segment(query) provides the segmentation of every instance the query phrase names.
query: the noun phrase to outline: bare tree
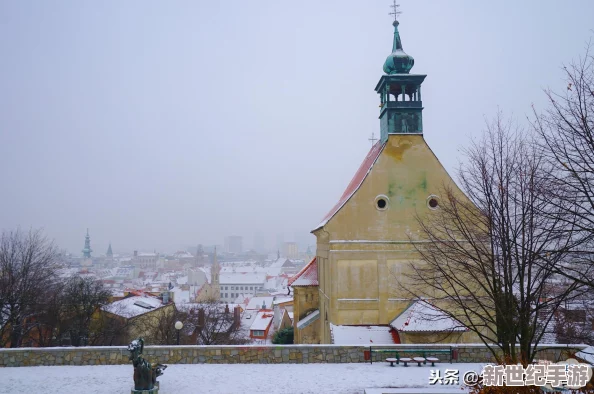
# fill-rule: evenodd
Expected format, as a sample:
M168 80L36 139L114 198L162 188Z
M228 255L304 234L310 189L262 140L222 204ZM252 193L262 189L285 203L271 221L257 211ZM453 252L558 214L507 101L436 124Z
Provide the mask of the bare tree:
M111 293L105 288L101 282L93 278L87 277L74 276L68 279L65 284L62 291L61 326L61 332L69 334L71 346L84 346L94 342L93 336L101 334L90 330L93 322L93 316L99 307L108 303Z
M587 343L594 343L594 309L593 292L590 291L581 297L566 303L560 307L555 317L553 328L554 334L558 343L576 343L580 344Z
M535 114L536 120L532 123L535 129L542 138L543 153L554 165L550 175L555 178L556 189L562 192L560 201L564 203L563 208L569 210L572 217L577 217L576 223L581 231L582 243L575 249L572 261L558 271L571 280L577 280L594 288L594 118L594 58L591 42L586 48L584 56L563 67L566 90L562 93L557 93L550 90L545 90L549 103L549 109L542 115Z
M48 288L55 282L56 265L55 267L56 250L53 244L44 236L40 230L31 230L26 233L19 230L12 232L3 232L0 238L0 309L2 319L0 329L0 347L5 347L9 343L11 347L20 347L23 339L35 325L30 324L34 319L39 306L43 303L44 289Z
M120 317L116 314L106 313L101 313L92 321L91 328L90 346L120 346L127 345L130 341L129 332L133 331L136 326L136 319L128 319Z
M248 338L242 335L240 324L240 318L239 311L229 310L228 306L213 301L190 306L184 309L185 317L184 325L188 328L191 333L190 338L195 338L195 344L204 345L220 345L243 344L249 342Z
M177 310L174 305L173 308L148 319L144 320L144 324L147 330L147 342L157 345L173 345L177 343L177 331L175 328L175 324L178 320L184 322L185 314Z
M410 270L402 275L405 280L417 282L417 286L407 286L412 296L430 300L434 307L447 316L462 323L477 335L499 361L506 361L528 363L535 357L535 348L560 304L579 294L580 286L576 282L556 284L556 269L569 258L574 247L575 220L566 209L568 202L560 201L552 192L547 161L541 156L528 135L498 115L488 126L484 137L465 150L466 162L462 164L459 173L460 184L466 195L453 186L444 186L438 208L426 215L418 215L422 240L430 242L413 242L423 261L410 264Z
M32 315L33 317L29 322L30 331L28 337L30 346L44 347L60 345L60 330L63 326L62 322L63 312L62 314L63 304L63 290L64 282L61 280L57 280L47 287L39 290L41 293L41 300L34 308Z

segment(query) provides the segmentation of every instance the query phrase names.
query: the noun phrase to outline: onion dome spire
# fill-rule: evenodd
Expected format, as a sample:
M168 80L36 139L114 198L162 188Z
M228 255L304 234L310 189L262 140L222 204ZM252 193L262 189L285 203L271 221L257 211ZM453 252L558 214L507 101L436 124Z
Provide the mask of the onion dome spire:
M394 20L393 24L394 28L394 35L392 53L387 58L383 66L383 69L386 74L408 74L414 65L414 61L413 57L405 53L403 49L398 29L399 23L396 18L401 12L397 10L399 6L394 0L394 12L389 14L394 15Z
M85 241L84 248L82 251L83 253L83 257L89 259L87 258L91 258L91 254L92 250L90 246L90 239L89 230L87 227L87 232L85 237Z

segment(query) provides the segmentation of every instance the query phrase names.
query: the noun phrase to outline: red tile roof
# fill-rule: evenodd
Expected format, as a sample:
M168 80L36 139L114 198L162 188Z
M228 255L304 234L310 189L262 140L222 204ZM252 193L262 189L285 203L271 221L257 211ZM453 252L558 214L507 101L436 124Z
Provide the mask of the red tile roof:
M358 189L363 182L382 151L385 144L380 141L378 141L371 149L349 184L338 202L328 213L323 219L321 223L312 231L314 231L324 226L342 207Z
M299 271L296 275L289 279L288 284L293 287L298 286L319 286L317 268L317 259L315 256L308 264Z

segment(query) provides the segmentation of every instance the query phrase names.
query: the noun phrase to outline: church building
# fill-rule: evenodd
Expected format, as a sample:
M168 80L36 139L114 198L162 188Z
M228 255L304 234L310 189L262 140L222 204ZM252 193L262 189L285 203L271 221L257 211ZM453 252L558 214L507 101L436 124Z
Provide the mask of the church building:
M421 87L427 75L411 74L415 59L404 53L398 29L399 23L395 18L392 51L383 65L384 72L375 88L380 98L379 120L381 137L372 147L339 200L312 232L317 238L316 257L289 281L294 293L294 315L295 343L332 343L332 328L338 326L385 326L393 332L396 343L417 342L465 342L476 340L467 329L454 321L445 321L438 325L439 331L450 332L440 340L432 328L419 323L418 313L432 307L417 305L420 301L411 298L409 289L398 288L403 270L420 258L412 242L422 242L417 216L430 215L440 206L439 192L446 184L458 189L425 140L422 117L423 107Z
M210 272L210 282L204 282L194 298L194 302L198 302L219 301L221 298L221 294L220 277L221 267L218 261L217 256L216 246L214 250L213 260Z

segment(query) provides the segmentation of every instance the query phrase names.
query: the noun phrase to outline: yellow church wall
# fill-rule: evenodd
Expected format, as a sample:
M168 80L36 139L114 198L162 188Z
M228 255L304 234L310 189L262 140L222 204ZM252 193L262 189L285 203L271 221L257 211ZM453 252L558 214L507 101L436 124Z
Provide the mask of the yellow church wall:
M430 215L433 211L426 205L430 196L438 196L443 186L453 186L455 190L459 190L429 147L421 135L390 135L384 148L367 176L358 189L334 216L321 228L313 232L317 236L318 277L320 284L321 342L330 343L329 322L339 325L358 324L388 324L411 304L411 292L418 283L412 283L403 276L407 271L410 263L420 264L420 257L412 242L422 242L417 216ZM381 195L389 201L386 210L377 210L376 198ZM398 286L399 280L404 286Z
M337 283L341 284L336 289L336 297L339 299L378 299L378 275L377 260L337 260Z

